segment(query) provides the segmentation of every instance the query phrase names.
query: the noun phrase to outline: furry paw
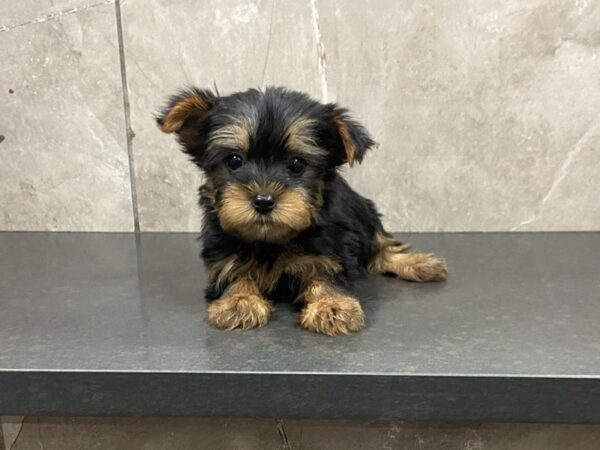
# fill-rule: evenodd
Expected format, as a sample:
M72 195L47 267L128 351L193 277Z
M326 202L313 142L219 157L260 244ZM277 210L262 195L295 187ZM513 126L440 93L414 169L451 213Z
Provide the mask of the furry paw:
M249 329L266 325L273 309L272 305L264 297L254 294L236 293L219 299L211 303L208 308L208 319L211 324L218 328L230 330L238 328L241 329Z
M300 319L300 325L305 329L313 332L322 333L332 336L345 335L360 330L364 325L364 314L358 301L350 297L340 295L336 296L327 296L311 302L306 305L301 312Z
M436 281L444 281L447 277L447 265L445 260L432 254L421 253L396 254L396 261L392 261L392 269L393 273L406 280L419 282Z

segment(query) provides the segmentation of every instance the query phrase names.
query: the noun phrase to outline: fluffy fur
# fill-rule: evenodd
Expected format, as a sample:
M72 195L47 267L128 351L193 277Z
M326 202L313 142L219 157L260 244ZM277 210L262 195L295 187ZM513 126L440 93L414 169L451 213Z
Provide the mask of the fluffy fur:
M376 144L365 128L349 117L348 111L335 104L322 104L301 93L280 88L252 89L227 96L218 96L207 90L188 88L172 97L156 119L163 132L176 134L185 151L206 175L206 184L200 188L200 203L204 211L203 256L210 278L206 293L209 302L208 319L215 327L227 329L265 326L272 310L271 300L278 297L303 303L298 323L305 329L330 335L342 335L362 329L365 317L359 302L349 294L352 281L368 272L394 275L410 281L437 281L445 279L447 272L444 260L431 254L407 253L408 245L397 242L383 228L374 204L351 189L336 169L343 164L361 163L365 153Z

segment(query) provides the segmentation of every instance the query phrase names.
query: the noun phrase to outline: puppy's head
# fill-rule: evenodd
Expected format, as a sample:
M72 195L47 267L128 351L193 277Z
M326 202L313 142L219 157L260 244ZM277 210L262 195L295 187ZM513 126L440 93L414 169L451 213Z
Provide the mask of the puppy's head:
M172 97L167 106L156 119L164 133L175 133L185 150L206 174L207 180L204 190L217 214L223 229L248 241L284 243L309 226L318 217L323 201L323 189L335 168L345 163L351 165L362 160L365 152L375 144L366 129L351 119L346 110L334 104L322 104L301 93L279 88L268 88L264 91L252 90L221 97L206 90L189 88Z

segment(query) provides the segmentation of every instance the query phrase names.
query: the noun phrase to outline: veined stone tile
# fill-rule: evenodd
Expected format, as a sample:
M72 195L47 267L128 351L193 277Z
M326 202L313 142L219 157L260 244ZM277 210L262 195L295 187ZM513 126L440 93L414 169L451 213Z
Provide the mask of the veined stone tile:
M389 450L398 449L447 449L526 450L535 449L558 450L568 448L591 450L597 448L600 437L600 425L582 425L506 423L464 423L367 421L285 420L285 427L291 447L295 450L332 450L377 449Z
M9 1L0 2L0 31L4 29L10 29L32 23L37 23L49 20L55 17L90 8L101 4L114 3L114 0L29 0Z
M0 45L3 63L0 67L0 132L2 163L0 167L0 230L97 230L120 231L132 230L133 224L128 160L127 156L114 5L106 4L39 23L31 24L0 33Z
M598 229L600 222L594 194L600 189L598 139L600 100L600 60L598 56L600 3L551 0L475 2L339 1L318 1L323 46L327 57L327 77L330 96L354 110L357 117L367 124L381 147L368 156L361 168L346 171L353 186L378 204L388 228L399 231L526 230Z
M596 450L600 439L600 426L595 424L583 425L504 423L465 423L315 420L231 419L185 418L106 418L84 417L27 417L11 450L23 450L40 447L49 450L78 450L83 448L114 449L156 449L175 448L183 450L202 449L276 450L283 449L306 450L411 449L441 449L452 448L501 450L508 448L516 450L544 449L551 450L574 448L581 450Z
M27 417L12 450L26 450L39 447L48 450L78 450L82 449L123 450L133 449L160 450L164 449L257 450L266 450L282 448L275 420L263 419L212 419L190 418L105 418L83 417Z
M21 429L24 417L20 416L0 416L0 448L7 449L11 449L18 436Z

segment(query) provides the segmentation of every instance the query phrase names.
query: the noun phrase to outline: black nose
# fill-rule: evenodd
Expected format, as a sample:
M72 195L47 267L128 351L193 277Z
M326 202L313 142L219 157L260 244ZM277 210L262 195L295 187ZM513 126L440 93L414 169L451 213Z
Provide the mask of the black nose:
M252 204L255 210L261 214L266 214L270 212L274 208L275 204L275 200L272 195L266 194L262 194L262 193L255 196L252 201Z

